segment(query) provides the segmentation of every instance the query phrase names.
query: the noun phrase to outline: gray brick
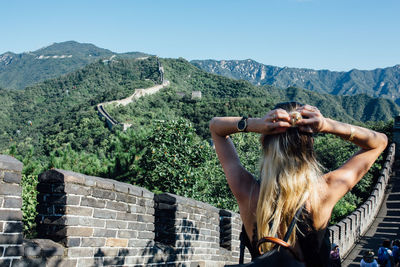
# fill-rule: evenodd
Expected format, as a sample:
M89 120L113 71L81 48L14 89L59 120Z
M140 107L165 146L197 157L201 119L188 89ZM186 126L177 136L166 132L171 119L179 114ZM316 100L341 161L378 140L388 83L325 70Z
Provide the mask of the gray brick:
M138 236L138 232L137 231L127 230L119 230L117 236L117 237L122 238L136 238Z
M66 206L65 209L65 214L72 215L88 216L92 216L93 212L93 208L80 207L76 206Z
M154 193L151 192L147 190L143 190L142 192L142 196L145 198L149 198L153 200L154 196Z
M135 205L128 205L128 212L131 213L138 213L138 209L136 208L139 206Z
M130 247L128 248L123 248L119 249L119 253L117 254L120 256L125 255L126 257L129 256L136 256L140 254L138 253L143 251L141 249L140 252L138 248L134 248Z
M115 191L128 194L129 190L129 189L126 183L116 182L115 181L114 186Z
M22 187L19 186L19 185L4 183L0 183L0 195L6 195L21 196L22 191Z
M95 198L87 197L82 197L81 204L81 206L86 206L98 208L104 208L107 201L99 199Z
M4 208L21 208L22 206L22 198L19 197L15 198L6 197L4 200Z
M68 183L66 185L65 183L64 192L65 192L69 194L80 195L85 195L83 196L90 195L91 195L91 190L93 190L89 187L87 187L80 185Z
M21 172L23 167L23 163L10 156L6 155L0 155L0 169L7 170L11 170L19 172Z
M103 199L108 199L113 200L117 197L116 196L115 192L110 191L101 189L94 188L92 193L93 197L97 197Z
M12 259L8 259L0 258L0 266L3 266L7 267L5 266L10 266L11 260Z
M110 190L114 190L114 183L111 181L106 181L108 180L98 178L96 182L96 187L103 189Z
M155 233L153 232L152 232L143 231L139 232L138 238L141 239L154 239L155 235Z
M145 213L150 215L154 215L155 213L155 209L153 208L146 208Z
M68 248L67 253L67 254L69 258L86 257L93 257L94 254L93 249L94 248Z
M130 241L129 239L128 247L132 247L136 248L143 247L151 247L155 245L154 240L138 239L131 239Z
M0 209L2 206L4 201L4 197L0 196Z
M81 243L81 247L103 247L105 245L106 239L104 238L82 238Z
M103 259L101 258L78 258L78 260L77 267L97 266L103 266Z
M93 216L95 218L111 219L115 219L117 217L117 213L115 211L105 210L98 209L94 209Z
M100 227L103 228L105 227L105 220L98 219L86 217L79 217L79 225L86 226Z
M100 228L95 228L93 234L94 237L116 237L117 233L117 230L104 229Z
M78 173L71 171L67 171L65 170L55 169L64 175L64 182L67 183L71 183L84 185L85 183L86 177L84 174Z
M4 179L3 177L4 182L11 183L13 183L20 184L21 180L21 173L7 172L4 173Z
M137 220L140 222L150 222L154 223L154 216L148 215L138 215L137 218L138 216Z
M128 225L128 229L130 229L140 231L146 230L146 228L147 228L145 223L135 222L130 222Z
M126 213L122 212L118 212L117 214L117 218L116 218L117 220L132 221L136 221L138 218L136 214Z
M4 232L7 233L22 233L23 229L23 225L22 222L6 222L4 229Z
M66 245L65 246L70 248L73 247L79 247L81 243L81 238L77 237L68 237L62 242Z
M155 225L151 223L147 224L146 225L146 230L149 231L154 231L155 229Z
M136 203L136 199L137 197L130 195L122 193L116 193L116 199L117 201L121 201L127 203L134 204Z
M3 230L4 228L3 229L4 222L0 222L0 233L4 231ZM1 252L0 254L1 256Z
M10 256L22 256L24 251L22 246L8 246L10 247L6 247L4 254L5 257Z
M149 199L142 198L138 198L137 201L138 205L146 207L154 207L154 201Z
M77 259L61 259L57 257L52 257L50 258L46 258L46 267L69 267L76 266L77 264Z
M126 229L128 226L128 222L124 221L115 221L107 220L106 223L106 228L109 229Z
M8 210L2 209L0 213L0 220L7 221L21 221L22 219L22 212L19 210Z
M3 234L1 235L0 236L0 244L22 244L23 239L22 238L22 234Z
M4 247L0 247L0 257L2 257L4 249ZM2 266L1 264L0 266Z
M140 196L138 197L142 196L143 189L139 187L131 185L129 185L129 194L137 196Z
M104 248L99 248L95 249L95 253L94 256L96 257L98 255L103 255L103 257L113 257L118 256L118 254L119 248L112 248L102 247Z
M128 211L128 205L125 203L112 201L108 201L106 204L106 208L108 209L120 211L126 211L124 212Z

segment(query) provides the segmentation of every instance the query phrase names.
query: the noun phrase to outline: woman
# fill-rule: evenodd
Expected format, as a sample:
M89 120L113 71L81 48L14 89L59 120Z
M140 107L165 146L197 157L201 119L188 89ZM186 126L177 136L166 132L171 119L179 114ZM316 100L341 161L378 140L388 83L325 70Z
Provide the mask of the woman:
M280 103L262 118L218 117L212 119L210 123L210 129L218 157L225 173L228 184L238 203L240 213L248 239L248 248L253 258L260 255L256 247L257 240L266 236L283 238L296 212L302 208L302 215L290 237L288 243L293 246L297 256L309 266L327 266L330 252L329 235L326 230L334 205L360 180L387 145L387 137L383 134L360 127L347 124L323 117L318 108L308 105L302 105L296 102ZM330 133L348 140L360 147L359 151L337 170L323 174L314 154L312 133ZM261 141L263 148L263 156L261 166L261 179L259 183L241 164L229 135L239 132L253 132L261 134ZM263 243L262 248L263 252L270 250L274 245L270 243Z
M365 251L363 258L360 263L360 267L378 267L378 264L374 257L374 252L372 250L369 250Z

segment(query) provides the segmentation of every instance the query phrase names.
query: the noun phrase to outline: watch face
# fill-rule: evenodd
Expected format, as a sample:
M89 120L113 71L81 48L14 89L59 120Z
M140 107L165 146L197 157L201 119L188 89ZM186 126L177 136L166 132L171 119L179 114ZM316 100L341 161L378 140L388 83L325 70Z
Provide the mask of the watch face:
M244 130L246 125L246 124L245 120L240 120L238 123L238 129L240 130Z

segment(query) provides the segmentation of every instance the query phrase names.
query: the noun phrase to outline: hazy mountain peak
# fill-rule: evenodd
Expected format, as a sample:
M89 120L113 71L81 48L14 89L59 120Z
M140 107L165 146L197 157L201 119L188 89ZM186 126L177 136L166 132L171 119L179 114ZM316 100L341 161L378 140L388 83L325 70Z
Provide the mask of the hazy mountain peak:
M101 48L89 43L80 43L76 41L64 41L66 42L53 43L48 46L39 49L35 51L16 54L9 52L0 55L0 87L12 89L22 89L29 85L65 74L74 71L100 59L107 59L115 55L128 58L135 58L149 55L139 52L134 52L119 54L106 49Z

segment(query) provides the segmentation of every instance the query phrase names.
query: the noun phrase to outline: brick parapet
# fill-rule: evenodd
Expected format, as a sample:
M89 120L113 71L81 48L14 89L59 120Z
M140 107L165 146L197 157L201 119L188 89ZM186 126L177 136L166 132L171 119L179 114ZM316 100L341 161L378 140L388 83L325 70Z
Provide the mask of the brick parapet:
M124 256L136 257L138 263L142 262L143 256L139 254L139 250L145 250L149 245L154 243L154 194L143 188L113 180L89 176L69 171L54 169L39 175L38 196L40 211L37 219L39 235L64 244L67 249L66 256L70 259L75 259L78 267L89 264L93 261L97 263L117 263L116 258Z
M23 166L21 162L10 156L0 155L0 266L11 266L11 264L22 257L23 253L23 245L22 247L23 237L22 233L23 229L21 208L22 206L22 190L20 185L22 176L21 174Z
M335 225L328 228L331 234L331 242L337 244L341 250L342 257L345 257L351 250L361 235L365 234L375 219L384 200L386 185L387 187L392 170L395 157L395 144L393 143L388 147L388 152L379 177L368 199L358 208L352 213Z

